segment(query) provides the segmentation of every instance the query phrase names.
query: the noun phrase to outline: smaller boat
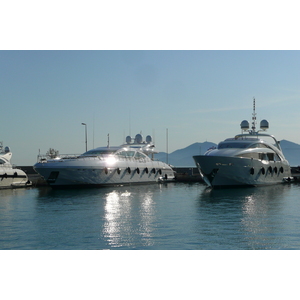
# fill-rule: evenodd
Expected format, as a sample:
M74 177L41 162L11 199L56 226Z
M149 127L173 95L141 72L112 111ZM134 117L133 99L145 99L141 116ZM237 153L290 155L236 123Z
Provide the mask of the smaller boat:
M21 170L14 167L10 162L12 156L12 152L11 152L9 147L5 147L3 150L3 144L4 143L0 142L0 189L9 188L11 188L28 187L32 185L32 182L28 180L28 178L25 172Z
M151 136L147 136L144 142L141 134L137 134L134 139L129 136L126 139L126 144L116 147L101 147L90 150L80 155L60 155L55 151L51 151L50 155L39 155L38 162L34 165L34 169L43 177L50 186L54 188L65 187L92 187L113 186L137 184L142 184L172 181L175 177L173 169L167 164L163 162L154 160L153 156L156 152Z
M270 135L264 132L269 128L269 124L267 120L262 120L260 123L261 130L256 131L255 98L253 104L252 128L249 130L249 122L246 120L242 121L241 126L242 134L239 134L232 138L227 139L219 143L217 148L208 150L204 155L192 156L201 176L208 186L213 187L240 186L255 186L276 184L292 180L290 166L283 153L279 143L273 135Z

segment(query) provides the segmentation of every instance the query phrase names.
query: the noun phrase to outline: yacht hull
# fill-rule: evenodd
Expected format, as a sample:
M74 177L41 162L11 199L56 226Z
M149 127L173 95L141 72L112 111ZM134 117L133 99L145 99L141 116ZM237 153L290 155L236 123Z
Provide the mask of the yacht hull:
M151 163L131 163L121 162L117 165L111 166L105 164L96 158L85 159L77 159L66 161L62 161L42 163L38 163L33 167L40 175L44 177L48 184L52 187L92 187L111 186L124 185L139 184L154 183L160 181L174 180L174 171L166 164L161 162L155 161Z
M0 189L18 188L21 187L28 187L32 185L32 184L28 179L26 173L19 169L6 168L2 168L1 170L0 168Z
M250 186L269 185L281 183L291 178L291 174L290 167L287 162L269 161L258 160L249 158L225 157L217 156L198 155L200 156L192 156L199 170L200 174L204 180L209 186L214 187L239 186Z

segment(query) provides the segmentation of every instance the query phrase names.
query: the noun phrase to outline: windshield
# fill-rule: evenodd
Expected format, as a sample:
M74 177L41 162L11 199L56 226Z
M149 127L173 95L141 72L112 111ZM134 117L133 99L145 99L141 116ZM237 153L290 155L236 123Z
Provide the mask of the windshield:
M221 142L220 144L219 142L218 149L235 148L247 148L249 145L249 143L235 142Z
M90 150L86 152L83 154L82 155L86 156L93 155L97 156L100 155L106 155L113 154L117 151L112 149L107 148L109 149L96 149Z

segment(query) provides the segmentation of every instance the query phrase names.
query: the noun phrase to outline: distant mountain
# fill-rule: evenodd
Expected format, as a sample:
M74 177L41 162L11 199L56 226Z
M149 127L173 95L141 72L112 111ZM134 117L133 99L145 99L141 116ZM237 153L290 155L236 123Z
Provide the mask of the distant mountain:
M300 145L286 140L281 140L280 143L282 150L286 158L291 166L299 166L300 164Z
M201 143L197 142L185 148L177 150L173 152L168 155L168 163L176 167L195 167L195 164L192 156L197 155L204 154L209 148L218 146L214 143L208 142ZM281 147L286 158L289 162L291 166L300 166L300 145L283 139L280 143ZM167 162L167 155L164 151L159 153L155 155L156 160L157 159L164 162Z
M194 167L195 165L193 158L194 155L197 155L204 154L209 148L217 146L215 143L207 142L203 142L205 143L195 143L185 148L177 150L173 152L168 155L168 163L176 167ZM156 153L155 158L164 162L166 162L167 158L167 154L165 152L161 152L157 154Z

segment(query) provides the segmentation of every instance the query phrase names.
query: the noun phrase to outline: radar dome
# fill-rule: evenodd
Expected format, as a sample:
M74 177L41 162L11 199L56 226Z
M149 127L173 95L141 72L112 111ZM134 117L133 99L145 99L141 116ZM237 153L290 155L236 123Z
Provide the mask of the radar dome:
M127 136L126 139L126 143L129 144L130 144L132 139L131 136Z
M143 142L142 141L143 139L141 134L137 134L135 137L135 142L139 144Z
M149 134L146 138L146 141L148 144L152 142L152 138Z
M262 120L260 123L260 128L263 130L267 130L269 128L269 124L267 120Z
M249 122L247 120L243 120L241 123L241 125L240 125L242 130L245 131L247 131L249 128Z

